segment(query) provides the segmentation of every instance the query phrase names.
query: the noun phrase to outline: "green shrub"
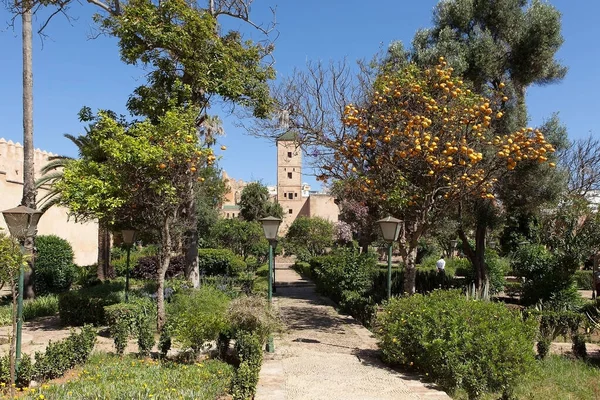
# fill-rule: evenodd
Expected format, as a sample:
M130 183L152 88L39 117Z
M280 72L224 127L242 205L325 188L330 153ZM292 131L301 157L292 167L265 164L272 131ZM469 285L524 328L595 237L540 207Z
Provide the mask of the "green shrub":
M158 345L158 349L161 357L166 358L168 351L171 349L172 343L170 328L168 324L163 327L163 328L160 334Z
M411 368L428 375L445 389L451 391L460 387L465 389L471 399L476 399L487 392L502 392L506 397L510 395L519 377L533 367L533 347L536 323L530 319L525 321L516 313L497 303L469 300L458 291L435 291L428 295L417 294L409 297L392 299L385 307L378 319L380 345L385 361Z
M85 363L94 347L96 340L96 330L91 326L85 325L79 334L72 332L70 336L58 342L50 342L46 348L45 353L35 352L34 375L36 379L43 380L53 379L61 376L68 370L77 365Z
M36 248L34 279L34 288L36 295L45 295L51 293L60 293L68 290L75 279L76 275L76 271L73 262L74 255L73 250L69 242L54 235L42 235L37 237L35 242Z
M122 284L108 283L104 283L99 285L74 291L70 291L59 295L58 304L60 320L64 325L79 326L86 324L92 324L98 326L106 323L104 307L122 302L124 297L123 292L124 288Z
M225 249L199 249L199 267L200 271L209 276L216 275L224 275L233 276L245 269L245 262L243 265L238 261L234 261L236 257L231 250Z
M302 277L305 277L309 279L313 279L311 267L309 262L297 261L296 262L292 267L295 271L299 273Z
M586 315L580 312L576 312L565 310L560 310L544 309L543 311L532 309L527 311L526 317L533 318L538 322L538 354L541 359L545 358L548 353L550 343L556 338L560 336L565 337L569 336L573 343L573 350L580 352L575 354L581 354L581 341L583 344L583 349L585 352L585 337L579 334L587 321Z
M58 311L58 297L54 295L47 295L38 297L25 301L23 305L23 319L27 321L31 320L38 317L49 316L55 315Z
M586 270L579 270L575 272L574 276L577 287L580 290L593 290L593 276L592 271Z
M239 331L235 337L236 341L235 348L236 354L240 362L239 366L236 371L232 384L232 394L234 400L246 400L253 399L256 391L263 355L262 348L263 343L260 337L257 333L251 333L243 331Z
M309 261L311 257L319 256L325 254L327 248L333 247L334 233L334 226L331 222L320 217L308 217L298 216L290 226L283 242L283 246L286 254L292 254L296 255L297 259L304 262Z
M113 337L117 354L122 355L127 345L129 337L134 336L138 338L138 350L140 355L147 356L155 343L153 328L156 322L156 306L150 299L144 298L136 298L127 303L120 303L105 307L105 314L111 337Z
M190 349L196 354L202 350L207 343L217 339L220 333L229 329L226 314L230 299L225 293L211 286L206 285L187 294L181 294L175 295L168 308L168 322L174 339L185 349Z
M310 267L316 282L317 290L339 304L342 310L349 313L366 325L370 324L375 314L376 308L375 302L372 296L373 278L373 273L376 267L376 259L374 254L360 254L352 249L339 249L331 255L315 257L310 261Z

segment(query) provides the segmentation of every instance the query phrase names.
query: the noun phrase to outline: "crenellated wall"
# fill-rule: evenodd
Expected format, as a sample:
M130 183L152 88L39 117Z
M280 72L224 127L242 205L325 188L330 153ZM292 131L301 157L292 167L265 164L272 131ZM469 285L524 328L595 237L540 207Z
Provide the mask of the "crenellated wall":
M38 226L38 234L44 235L49 234L54 234L67 240L71 243L75 253L75 262L79 265L88 265L93 264L97 261L98 247L98 227L96 223L76 223L68 218L67 210L59 207L53 207L43 215ZM22 198L23 182L23 147L20 143L16 143L0 138L0 211L18 206ZM40 170L54 154L36 149L34 156L34 166L36 180L40 177ZM40 189L37 195L38 200L46 194L48 190ZM0 217L0 228L6 229L4 219Z

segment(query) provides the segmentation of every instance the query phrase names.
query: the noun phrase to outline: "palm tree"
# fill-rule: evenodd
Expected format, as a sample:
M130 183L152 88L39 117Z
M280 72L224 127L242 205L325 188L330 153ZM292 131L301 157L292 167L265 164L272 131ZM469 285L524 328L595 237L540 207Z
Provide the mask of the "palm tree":
M54 184L62 178L64 168L75 159L67 156L55 156L49 157L49 162L41 168L41 172L42 176L36 181L35 186L37 190L43 187L47 189L47 193L38 200L37 207L40 211L45 212L52 207L60 203L60 193L54 188ZM97 262L98 266L97 273L99 279L104 280L108 274L110 258L110 232L107 226L100 222L98 229L98 258ZM64 136L77 146L79 155L88 154L92 154L97 161L101 162L105 157L102 153L95 145L89 135L81 135L77 137L66 133ZM86 127L86 134L90 130Z

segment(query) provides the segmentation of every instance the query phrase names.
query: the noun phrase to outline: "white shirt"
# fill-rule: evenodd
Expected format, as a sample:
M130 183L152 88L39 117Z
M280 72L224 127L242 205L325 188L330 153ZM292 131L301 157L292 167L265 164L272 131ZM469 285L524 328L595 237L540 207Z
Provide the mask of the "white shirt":
M442 258L443 259L439 259L436 263L436 268L439 270L443 270L445 269L445 265L446 263L444 259Z

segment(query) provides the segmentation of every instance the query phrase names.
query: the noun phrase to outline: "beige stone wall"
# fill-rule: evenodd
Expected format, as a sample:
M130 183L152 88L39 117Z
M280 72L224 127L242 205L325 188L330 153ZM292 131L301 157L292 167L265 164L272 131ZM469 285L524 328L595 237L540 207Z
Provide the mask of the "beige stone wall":
M98 246L98 228L96 223L88 223L82 224L69 220L66 209L57 207L51 209L43 215L38 226L38 234L44 235L53 234L63 238L70 242L75 252L75 262L79 265L89 265L97 262ZM18 143L14 143L0 138L0 211L18 206L22 198L23 182L22 174L23 154L23 147ZM34 159L36 175L36 180L40 175L39 170L47 161L52 154L40 150L36 150ZM41 199L47 191L41 188L36 198ZM6 229L4 219L0 217L0 228Z
M320 217L334 223L339 221L339 208L337 204L336 205L332 196L325 194L312 194L309 198L309 212L311 217Z

